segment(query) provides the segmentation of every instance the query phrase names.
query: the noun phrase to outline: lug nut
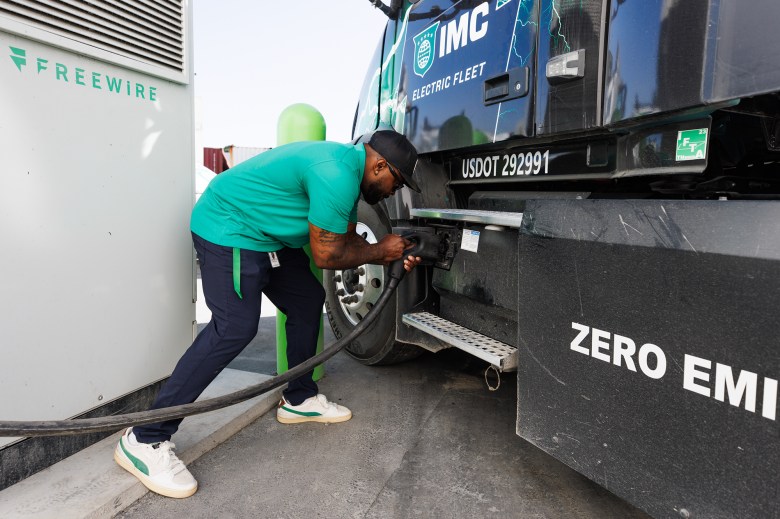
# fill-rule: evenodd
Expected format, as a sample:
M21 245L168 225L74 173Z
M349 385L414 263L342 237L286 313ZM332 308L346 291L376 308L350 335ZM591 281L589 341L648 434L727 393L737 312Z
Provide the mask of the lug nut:
M363 275L365 274L365 269L363 267L359 267L357 270L357 274L362 276Z
M342 280L342 279L341 275L337 275L333 277L334 282L341 282Z
M338 291L337 289L336 295L340 297L345 295L346 293L344 289L339 289Z
M360 292L361 292L365 289L364 288L363 284L359 284L355 286L355 291Z

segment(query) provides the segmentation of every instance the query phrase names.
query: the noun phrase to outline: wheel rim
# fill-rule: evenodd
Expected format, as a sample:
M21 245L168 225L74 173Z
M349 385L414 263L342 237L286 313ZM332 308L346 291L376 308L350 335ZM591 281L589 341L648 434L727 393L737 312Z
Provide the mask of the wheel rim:
M335 293L338 299L338 305L347 320L354 325L361 321L371 309L379 298L384 287L384 269L382 265L365 264L352 269L336 270L334 273ZM376 237L370 228L364 224L358 221L355 231L370 243L377 243Z

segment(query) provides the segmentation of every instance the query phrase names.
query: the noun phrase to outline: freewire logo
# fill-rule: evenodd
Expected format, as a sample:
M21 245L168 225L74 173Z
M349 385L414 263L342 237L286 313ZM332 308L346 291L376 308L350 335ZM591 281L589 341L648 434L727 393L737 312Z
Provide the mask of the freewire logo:
M13 47L10 47L11 51L12 51L11 58L16 65L21 73L22 67L26 65L26 50Z
M43 57L35 57L35 63L36 75L44 77L48 77L58 82L67 83L85 87L95 90L100 90L141 100L154 102L158 100L157 87L143 84L103 72L57 62L51 62ZM25 73L28 62L28 55L25 49L9 46L11 52L9 56L19 72Z

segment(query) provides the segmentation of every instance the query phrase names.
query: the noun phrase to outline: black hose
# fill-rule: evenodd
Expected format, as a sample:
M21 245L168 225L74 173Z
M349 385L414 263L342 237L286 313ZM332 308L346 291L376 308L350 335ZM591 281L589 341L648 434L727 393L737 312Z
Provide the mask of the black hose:
M282 374L257 384L229 394L209 399L181 405L139 412L93 418L52 421L0 421L0 437L18 437L74 435L105 431L112 431L132 425L140 425L165 421L207 412L233 405L267 392L288 382L308 372L337 353L364 331L374 321L388 301L405 273L403 266L403 258L392 263L388 271L389 281L374 306L349 334L333 343L322 352Z

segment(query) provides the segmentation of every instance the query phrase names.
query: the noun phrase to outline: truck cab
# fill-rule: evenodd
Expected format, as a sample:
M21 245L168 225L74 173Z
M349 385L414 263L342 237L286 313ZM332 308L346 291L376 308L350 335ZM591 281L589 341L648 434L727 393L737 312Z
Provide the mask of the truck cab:
M387 125L406 135L421 155L415 174L422 193L403 190L379 207L360 203L358 231L371 242L388 232L423 231L439 238L439 258L404 281L388 317L347 349L365 364L386 364L455 346L484 359L489 370L516 371L518 386L517 434L655 517L777 517L777 398L780 363L777 340L780 324L774 311L780 301L780 75L770 38L780 7L774 0L756 0L747 8L734 0L422 0L385 5L390 18L368 69L355 116L355 139ZM366 265L357 269L325 273L328 315L337 337L347 332L369 311L385 283L381 267Z

